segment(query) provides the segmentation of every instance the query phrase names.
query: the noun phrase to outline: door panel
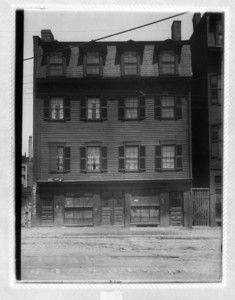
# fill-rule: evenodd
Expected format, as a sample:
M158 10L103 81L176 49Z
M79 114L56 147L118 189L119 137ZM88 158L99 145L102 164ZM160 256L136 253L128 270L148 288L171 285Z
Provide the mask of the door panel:
M44 225L53 225L54 223L54 207L53 194L49 194L49 193L47 194L43 194L42 199L41 217L41 224Z
M112 196L118 194L114 192L112 193L108 193L110 194L110 198L108 199L102 199L101 201L102 205L101 212L101 224L104 225L124 225L124 199L119 198L117 199Z

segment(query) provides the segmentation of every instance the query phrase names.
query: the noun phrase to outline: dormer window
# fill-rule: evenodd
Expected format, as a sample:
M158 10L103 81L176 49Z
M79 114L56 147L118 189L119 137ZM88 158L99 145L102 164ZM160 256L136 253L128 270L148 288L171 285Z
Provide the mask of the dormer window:
M139 55L137 51L124 51L122 57L122 67L121 65L122 71L122 75L126 76L139 75L140 73L140 60Z
M84 75L91 76L97 76L102 75L102 58L99 52L100 51L87 51L84 56Z
M178 73L178 60L174 50L165 50L160 53L160 62L159 60L160 74L163 75L173 75Z
M48 76L64 76L65 74L65 61L63 57L62 53L57 52L55 53L51 53L48 57L48 65L47 63L48 71Z

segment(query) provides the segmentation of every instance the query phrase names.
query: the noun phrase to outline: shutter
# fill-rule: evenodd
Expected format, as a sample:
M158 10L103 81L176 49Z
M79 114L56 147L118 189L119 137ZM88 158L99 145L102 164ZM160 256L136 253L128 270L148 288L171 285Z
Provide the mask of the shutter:
M124 97L120 97L119 99L119 103L118 116L119 120L125 120L125 99Z
M157 96L156 98L155 96L155 119L161 119L161 98Z
M141 120L145 119L145 98L146 97L142 96L140 97L139 98L139 119Z
M107 172L107 147L101 147L101 171L103 172Z
M86 172L86 147L80 147L80 172Z
M58 159L57 155L58 157L57 147L55 146L53 147L49 147L49 159L48 163L49 167L49 172L57 172L58 170Z
M101 97L101 119L103 120L107 120L107 98L103 97Z
M124 146L120 146L119 149L119 172L124 172L125 170L125 150Z
M103 74L103 55L102 57L101 53L99 53L100 67L100 72L99 73L101 77Z
M50 119L50 99L48 96L45 100L44 98L44 112L43 116L44 114L44 119L45 121L49 121Z
M85 121L87 119L86 108L86 99L87 101L86 97L81 97L80 102L80 119L81 121Z
M158 62L159 68L159 74L162 75L162 55L163 57L162 53L163 52L159 53L159 58Z
M145 171L145 167L146 169L145 164L145 146L140 146L139 149L139 171Z
M66 97L65 96L64 103L64 118L66 121L70 120L70 99Z
M125 75L124 66L124 53L121 53L121 61L120 70L121 76L124 76Z
M176 168L178 169L182 169L183 165L182 167L182 145L176 145Z
M87 56L86 52L83 52L83 76L86 76L87 74Z
M156 147L155 145L155 166L156 170L161 170L162 168L162 164L161 145L157 145Z
M175 115L176 119L181 119L182 117L182 107L181 98L180 96L176 96L175 99Z
M69 172L70 170L70 164L71 166L70 160L71 152L70 154L71 150L70 152L70 147L65 147L64 150L64 168L65 172Z
M140 75L140 70L141 58L140 60L141 53L139 50L137 53L137 75Z

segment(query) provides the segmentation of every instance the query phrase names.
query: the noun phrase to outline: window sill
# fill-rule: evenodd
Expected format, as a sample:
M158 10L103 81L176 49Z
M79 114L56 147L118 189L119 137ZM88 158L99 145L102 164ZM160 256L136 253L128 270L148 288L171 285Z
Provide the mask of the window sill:
M44 119L45 122L59 123L63 123L71 120L69 119Z
M70 173L70 171L60 171L62 172L56 171L50 171L49 174L56 174L54 175L65 174Z
M176 172L184 170L181 168L179 169L155 169L156 172Z

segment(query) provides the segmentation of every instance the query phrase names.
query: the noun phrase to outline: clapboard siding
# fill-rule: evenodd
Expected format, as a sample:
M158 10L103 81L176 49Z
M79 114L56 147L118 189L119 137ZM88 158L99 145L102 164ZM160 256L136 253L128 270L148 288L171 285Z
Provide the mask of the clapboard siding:
M118 96L110 98L107 102L108 120L103 122L86 122L80 121L80 104L79 97L73 97L71 101L71 120L66 122L58 123L43 121L43 99L39 97L36 101L40 102L41 129L40 136L40 179L47 179L57 176L48 174L48 142L65 142L67 147L71 147L71 173L60 175L66 180L123 180L127 179L140 180L189 178L188 146L189 142L188 137L188 97L186 96L187 90L177 87L171 91L182 95L182 119L176 120L155 120L154 115L154 98L151 96L146 97L146 116L145 120L139 121L118 121ZM108 150L108 172L99 174L85 173L80 173L80 148L86 142L101 141L103 146L107 146ZM122 145L124 141L135 141L139 142L146 147L146 171L141 173L122 173L118 172L118 147ZM171 140L183 145L183 171L170 171L155 172L155 145L164 140ZM158 93L165 92L165 88L159 89Z
M140 75L144 77L147 76L159 76L159 62L157 58L159 54L155 49L155 44L144 44L143 57L142 62L140 66ZM104 47L107 47L107 54L105 58L105 63L103 66L103 77L107 78L112 77L121 77L120 63L120 59L121 58L117 59L117 46L106 43ZM65 75L68 78L83 78L83 67L81 53L79 50L79 46L75 46L68 43L68 47L71 47L71 53L68 66L66 66L66 70ZM179 64L179 76L191 76L191 58L190 45L186 44L182 46L180 55ZM42 48L38 45L38 54L39 56L36 60L37 67L35 76L38 78L46 78L46 64L42 65L42 56L43 52ZM157 57L153 58L155 54Z

